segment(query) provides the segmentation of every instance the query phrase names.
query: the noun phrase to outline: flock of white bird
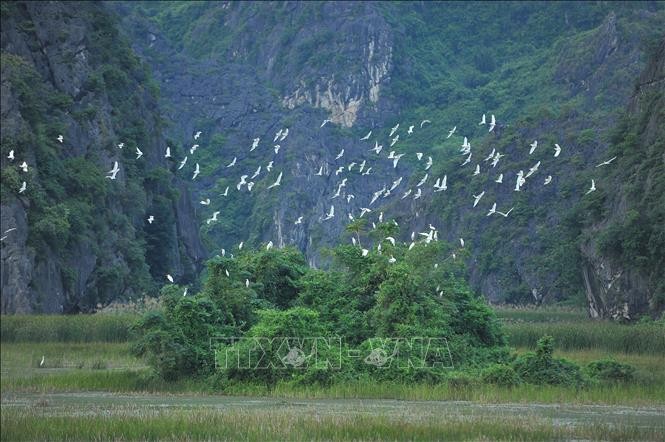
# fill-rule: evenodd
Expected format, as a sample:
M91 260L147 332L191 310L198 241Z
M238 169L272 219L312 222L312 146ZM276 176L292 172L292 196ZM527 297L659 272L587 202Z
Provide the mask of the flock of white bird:
M352 173L356 173L362 176L370 175L373 169L369 164L367 159L357 159L347 164L344 158L345 150L341 149L333 160L335 177L342 176L331 199L341 198L348 206L356 196L350 193L342 194ZM263 170L267 176L272 171L274 162L289 134L289 128L282 128L273 136L272 144L273 158L264 166L259 166L253 173L249 172L241 175L235 187L236 191L241 192L244 188L250 194ZM410 125L404 134L397 133L400 127L399 123L389 130L388 154L385 159L390 160L395 170L404 154L391 150L399 141L413 134L415 125ZM359 219L372 212L371 206L380 198L389 198L403 182L403 177L399 177L391 183L387 183L373 193L366 207L360 207ZM424 175L414 186L401 191L401 199L411 198L418 201L423 195L423 188L430 179L429 172L433 164L432 156L427 156L423 168ZM516 174L514 191L521 191L527 180L538 171L542 162L538 161L526 172L519 170ZM359 141L375 144L367 152L373 152L373 160L379 160L384 147L377 139L372 140L372 129ZM474 153L467 137L463 137L463 142L458 152L465 158L460 167L471 164ZM505 155L493 149L483 161L489 164L494 169ZM438 230L430 224L428 232L419 232L423 242L428 243L438 240ZM436 177L432 188L434 193L448 190L448 176ZM488 125L488 132L493 132L497 124L495 116L491 114L489 124L484 113L478 126ZM189 155L184 156L179 162L178 170L183 169L189 158L194 156L199 144L194 143L189 149ZM486 216L499 215L507 218L514 207L504 212L497 210L497 205L494 201ZM329 210L318 218L322 223L336 217L335 204L331 203ZM116 180L120 167L118 161L114 161L113 166L106 174L107 179ZM265 192L281 185L283 173L281 170L272 184L268 185ZM320 166L314 176L322 177L331 174L324 172L329 170L327 164ZM195 181L201 172L199 162L195 162L191 179ZM473 197L473 208L477 206L485 194L485 189ZM258 149L262 138L256 137L252 141L249 153ZM212 216L206 220L207 225L218 221L219 211L213 211ZM535 139L529 146L528 154L532 155L539 146ZM561 145L555 143L553 156L558 158L562 151ZM414 248L416 241L416 232L411 232L409 249ZM475 166L472 176L480 175L481 171L481 163L477 162ZM238 166L236 156L224 168L229 169ZM353 244L361 247L362 256L367 256L370 251L356 244L356 239L352 238ZM24 173L28 173L28 164L24 160L19 167ZM614 157L597 165L598 168L610 164L617 158ZM303 223L304 216L298 215L294 221L295 226ZM171 149L168 145L164 153L164 158L172 158ZM585 195L597 190L594 179ZM504 176L502 172L496 176L495 183L502 184ZM143 153L137 145L136 150L136 160L142 159ZM18 193L23 194L27 188L27 182L23 181ZM158 222L152 214L145 220L150 224ZM542 183L546 186L552 182L552 176L548 175ZM354 221L356 217L352 210L346 214L350 221ZM211 200L207 198L199 203L204 206L211 206ZM432 121L424 119L419 125L420 130ZM7 155L10 162L15 160L14 149ZM417 162L422 162L424 155L419 151L416 155ZM448 132L447 139L456 133L457 125ZM192 138L197 142L203 132L197 131ZM225 197L229 195L230 185L219 195ZM169 282L174 283L174 278L169 274L165 276ZM56 140L62 144L65 138L60 134ZM383 212L379 212L378 222L383 222ZM274 244L270 240L265 247L270 250ZM395 239L387 236L386 240L395 245ZM319 128L323 128L331 120L324 120ZM13 228L6 231L1 240L5 239ZM122 142L116 145L119 150L126 146ZM240 242L237 246L238 251L242 249L244 243ZM391 255L388 262L393 263L397 260ZM460 237L460 244L464 248L464 240ZM381 242L376 249L381 253ZM225 249L221 249L222 257L226 254Z

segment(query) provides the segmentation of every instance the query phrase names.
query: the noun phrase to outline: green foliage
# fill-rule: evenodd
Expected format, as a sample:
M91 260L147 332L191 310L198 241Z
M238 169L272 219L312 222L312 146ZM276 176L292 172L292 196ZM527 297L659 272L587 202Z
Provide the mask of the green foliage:
M634 376L635 368L628 364L620 363L612 359L601 359L588 364L585 371L592 378L613 382L628 382L633 380Z
M508 387L512 387L521 384L522 380L511 366L502 364L495 364L488 367L482 371L482 378L483 382Z
M513 364L513 368L517 375L526 382L539 385L547 384L550 385L565 385L577 387L583 387L587 382L579 367L573 363L567 360L553 357L554 343L554 339L550 336L545 336L538 340L536 352L528 352L516 358Z

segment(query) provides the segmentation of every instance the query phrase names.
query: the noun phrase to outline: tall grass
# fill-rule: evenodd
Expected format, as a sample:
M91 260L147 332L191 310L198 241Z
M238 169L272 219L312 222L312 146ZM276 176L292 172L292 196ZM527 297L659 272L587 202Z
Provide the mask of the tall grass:
M151 410L137 407L130 413L112 410L104 413L68 416L50 415L44 410L47 406L42 408L7 409L2 412L0 433L2 440L175 440L182 441L205 440L283 441L328 440L525 440L529 441L582 439L587 440L657 440L662 438L657 429L620 425L609 426L592 423L575 426L554 426L548 421L527 416L521 417L462 418L457 416L440 416L415 419L411 416L366 415L340 414L331 416L299 412L295 410L205 410L199 409Z
M518 347L535 348L537 340L544 335L554 336L556 349L569 350L590 349L633 354L665 354L665 326L661 323L626 325L605 321L588 321L584 322L524 323L509 323L504 326L510 346Z
M136 321L138 317L132 314L100 314L95 315L22 315L2 316L0 323L1 337L1 342L125 342L131 339L130 325Z

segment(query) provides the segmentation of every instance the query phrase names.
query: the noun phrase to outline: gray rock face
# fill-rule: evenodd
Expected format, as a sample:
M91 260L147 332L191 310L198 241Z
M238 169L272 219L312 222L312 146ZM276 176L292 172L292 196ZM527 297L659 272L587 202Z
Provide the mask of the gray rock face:
M589 312L592 317L630 320L644 314L656 316L665 309L663 301L665 288L662 284L664 262L662 249L650 259L657 261L640 266L636 265L637 256L616 255L600 252L597 239L613 224L624 224L631 210L644 208L643 199L650 198L662 202L663 187L661 183L665 169L665 130L663 123L665 104L665 38L663 38L639 79L633 96L628 107L630 116L641 125L637 144L643 163L636 168L622 157L617 160L617 168L635 171L627 178L623 177L617 191L609 195L605 204L607 208L607 217L589 227L586 232L587 240L582 245L582 252L585 261L583 271ZM637 201L629 193L636 192L640 195ZM650 246L659 247L651 243L659 240L653 236L650 240ZM647 175L641 179L638 175ZM616 235L621 232L615 232L610 235ZM632 182L626 183L626 178Z
M1 215L3 238L1 251L2 291L2 313L54 313L94 310L96 305L143 294L156 288L145 265L144 212L162 190L150 189L139 190L145 177L159 169L168 170L169 165L161 154L164 144L155 101L134 78L140 70L134 65L116 66L117 85L108 76L104 86L91 86L94 78L103 78L105 63L113 63L114 59L106 59L97 42L113 36L95 34L113 31L112 19L100 4L63 2L17 2L2 8L2 81L1 122L3 187ZM167 262L174 275L192 278L200 268L205 251L199 238L191 203L183 183L170 177L171 183L183 196L168 209L178 221L170 233L174 246L166 256L157 257ZM124 121L118 116L123 112L113 96L123 96L133 101L133 116L141 120L141 129L130 132L127 128L138 121ZM125 151L115 148L115 144L138 135L147 141L141 145L145 162L137 167L129 161L136 146L128 142ZM39 222L43 233L61 220L70 227L47 241L37 233ZM122 165L117 181L105 180L102 176L116 160ZM12 176L29 184L26 192L18 195ZM75 193L68 193L65 188L80 185L70 180L92 179ZM21 81L32 82L26 86L40 92L41 97L30 97L30 92L22 89ZM21 161L28 162L30 173L16 172ZM50 171L64 164L75 165L82 169ZM102 183L106 190L94 190L85 186ZM10 149L15 150L16 160L11 161L6 157ZM65 137L63 144L54 140L59 132ZM121 55L125 42L116 40ZM61 213L55 218L48 218L49 213ZM151 275L161 282L163 275Z

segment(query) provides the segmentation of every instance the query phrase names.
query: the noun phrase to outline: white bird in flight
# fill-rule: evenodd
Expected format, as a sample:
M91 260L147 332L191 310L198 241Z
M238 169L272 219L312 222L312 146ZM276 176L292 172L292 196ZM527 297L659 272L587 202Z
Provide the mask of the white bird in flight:
M328 220L332 218L334 218L334 205L331 205L329 213L327 214L323 220Z
M412 125L408 128L407 133L407 134L411 134L413 133L414 125Z
M58 135L57 140L61 143L63 143L64 139L63 135L59 134L61 135Z
M260 174L262 166L258 166L257 170L255 172L250 178L250 179L254 179L255 178Z
M167 280L171 283L174 283L174 281L173 277L169 274L166 275Z
M193 175L192 180L196 179L197 177L200 173L200 168L199 163L196 163L195 168Z
M220 211L215 211L214 213L213 211L213 216L205 221L207 222L205 223L209 224L217 221L217 217L220 213ZM224 249L222 249L224 256L225 252Z
M555 150L554 157L558 157L560 154L562 149L561 149L560 145L555 143Z
M495 181L497 183L502 183L503 178L503 174L501 173Z
M508 216L512 211L514 208L514 207L512 208L505 213L498 211L496 213L505 217L509 217Z
M332 121L329 119L324 119L321 125L320 124L320 128L322 128L328 123Z
M399 122L397 125L392 128L391 129L389 136L390 137L392 137L395 132L396 132L399 127Z
M240 180L238 184L236 186L237 190L240 190L243 185L247 184L246 178L247 180L248 175L242 175Z
M277 179L273 184L268 187L268 189L270 189L277 186L280 186L282 177L282 172L280 172Z
M250 149L250 153L251 152L257 148L259 143L260 139L259 137L253 139L253 143Z
M21 168L24 173L27 173L28 171L28 165L26 161L25 161L18 167Z
M224 196L226 196L224 197L228 196L229 186L226 186L225 191L221 194L219 195Z
M614 161L617 157L616 156L612 158L603 162L602 162L595 167L598 168L605 165L608 165Z
M117 146L120 150L121 149L124 147L124 142L120 142L122 143L117 144Z
M381 151L383 147L383 146L378 144L378 141L375 141L375 147L369 150L373 151L377 154L379 154Z
M416 154L418 162L419 161L422 159L423 153L421 152L417 152Z
M480 166L478 163L473 174L475 176L480 174Z
M136 148L136 159L139 159L142 155L143 157L143 152L137 147Z
M180 166L178 166L178 170L183 169L181 168L185 167L185 164L187 164L187 157L186 157L180 162Z
M461 247L464 247L465 243L463 238L460 238L460 241Z
M538 145L538 141L536 140L534 140L534 142L530 144L530 149L529 154L532 154L534 152Z
M417 187L421 187L426 182L428 178L428 174L426 173L425 175L416 186Z
M119 166L117 161L115 161L114 164L113 169L107 172L108 175L105 177L115 181L116 177L116 176L119 170Z
M298 217L297 220L293 223L296 225L302 224L303 216Z
M39 364L40 367L43 367L45 362L45 356L43 355Z
M589 190L587 191L585 195L587 195L592 192L596 191L595 181L593 178L591 181L591 186Z
M496 120L494 115L492 113L491 117L491 121L489 127L489 132L492 132L494 129L496 125Z
M433 163L432 157L430 156L428 156L428 159L426 163L425 170L429 170L431 167Z
M424 124L431 123L431 121L427 119L423 120L422 120L420 124L420 128L422 128Z
M190 150L190 154L194 154L194 153L199 146L199 144L195 144L191 146Z
M446 138L449 138L454 134L456 130L456 126L454 126L449 132Z
M370 130L365 136L360 139L361 141L368 140L372 133L372 130Z
M319 171L314 175L321 176L323 175L323 166L320 166L320 167Z
M482 118L479 124L480 125L485 125L486 123L486 115L484 114L483 113Z
M496 211L496 201L488 212L486 216L489 216L495 213Z
M544 183L544 185L546 185L550 184L552 180L552 176L550 175L548 175L545 180Z
M399 139L399 134L398 134L391 140L390 147L394 146Z
M346 149L342 149L336 157L335 160L340 159L344 154L344 150Z
M274 147L274 153L277 154L278 154L279 150L280 150L281 146L280 144L275 144Z
M154 217L155 216L151 215L147 218L147 222L150 224L152 224L154 221Z
M211 202L209 198L208 198L204 200L201 200L200 203L202 205L210 205Z
M234 156L233 160L225 167L228 168L235 166L235 165L237 161L237 157Z
M266 167L266 169L269 173L272 170L273 166L273 161L270 161Z
M476 206L480 200L484 195L485 191L484 191L477 195L473 195L474 201L473 207L477 207Z
M202 132L201 131L197 131L195 135L194 134L194 139L197 140L200 136Z
M171 156L170 147L167 146L166 150L165 155L164 157L166 158L170 158Z
M8 158L8 159L13 161L15 159L14 154L14 150L10 150L10 151L7 158Z
M19 194L24 192L27 188L27 183L24 181L23 181L21 186L18 192Z
M526 178L530 177L531 175L537 171L541 163L541 161L538 161L534 166L530 168L526 176Z

